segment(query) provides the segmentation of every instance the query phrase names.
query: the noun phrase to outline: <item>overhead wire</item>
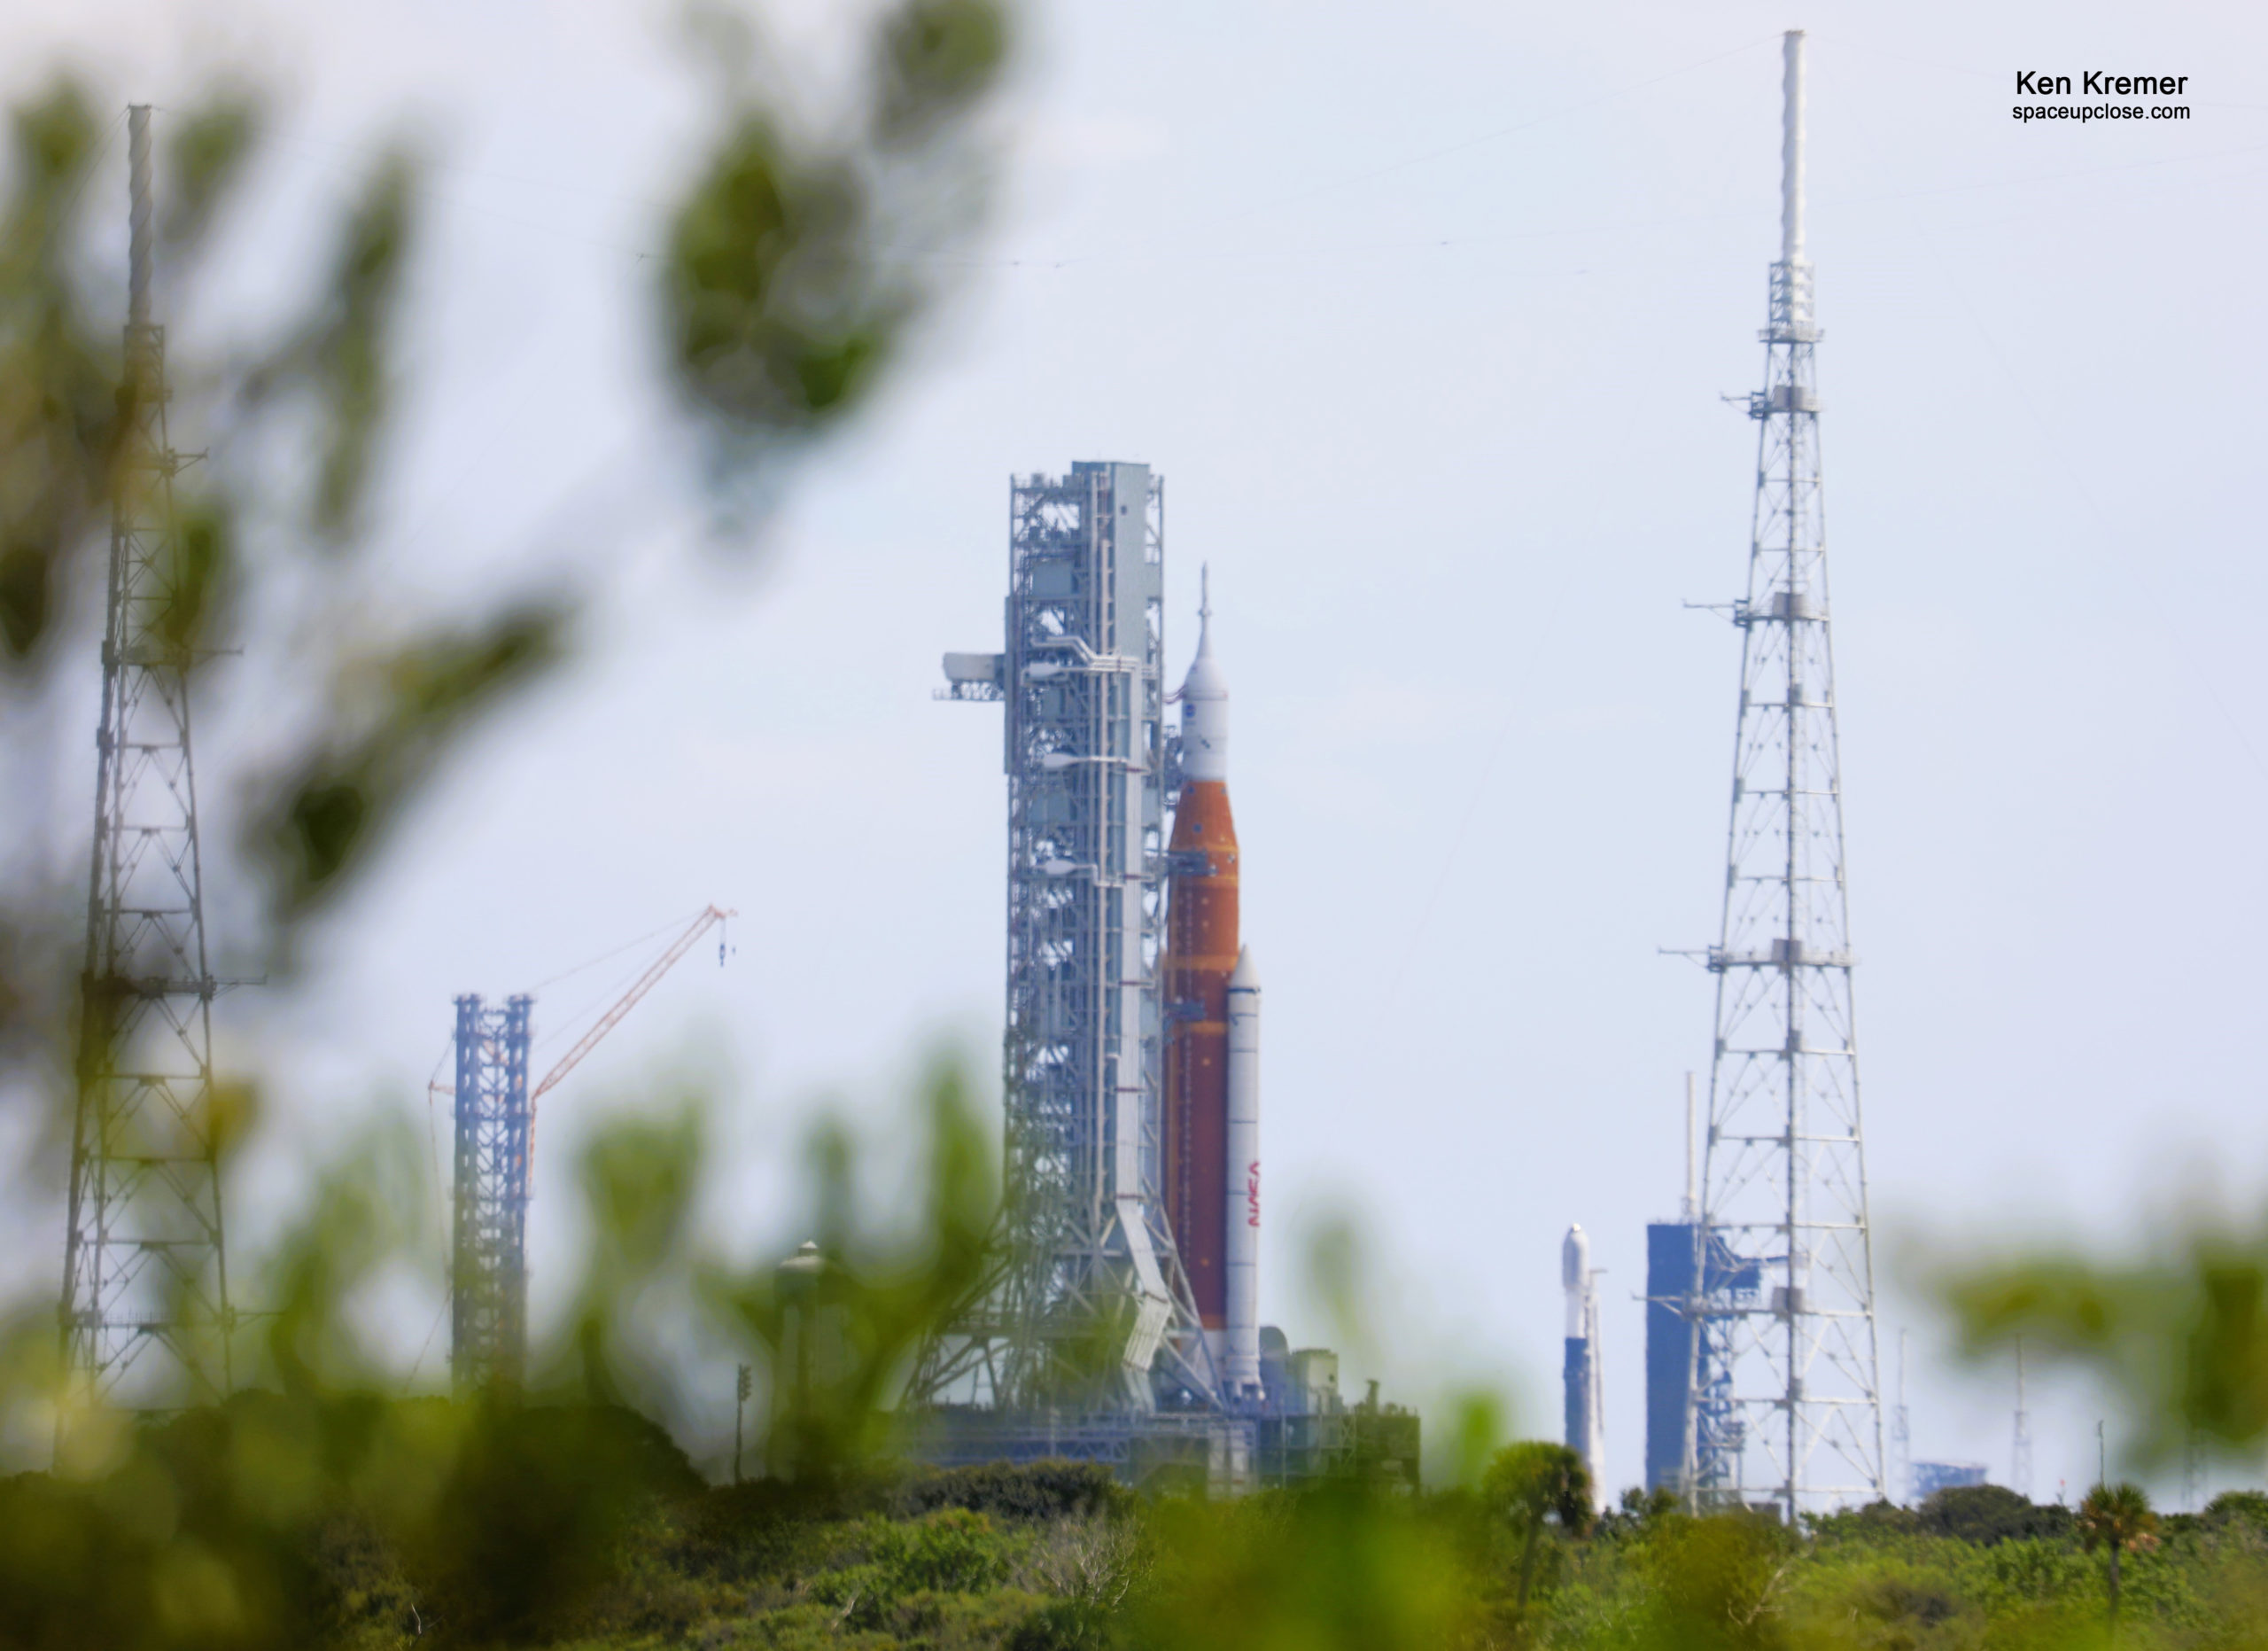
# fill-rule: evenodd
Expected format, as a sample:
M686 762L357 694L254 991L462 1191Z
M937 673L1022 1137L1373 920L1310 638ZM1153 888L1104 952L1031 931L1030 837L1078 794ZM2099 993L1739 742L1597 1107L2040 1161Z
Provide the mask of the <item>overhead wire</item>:
M530 995L586 970L634 948L663 936L680 932L706 913L708 907L704 906L600 954L580 963L524 989Z

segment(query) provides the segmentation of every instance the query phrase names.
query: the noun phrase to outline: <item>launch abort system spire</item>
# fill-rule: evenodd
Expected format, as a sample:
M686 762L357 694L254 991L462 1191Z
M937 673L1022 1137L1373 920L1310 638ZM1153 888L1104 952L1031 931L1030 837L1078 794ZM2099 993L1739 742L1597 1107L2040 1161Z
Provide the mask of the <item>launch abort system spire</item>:
M1877 1351L1854 1024L1814 366L1816 328L1804 230L1804 36L1785 35L1782 249L1771 270L1765 386L1748 399L1760 433L1747 595L1731 611L1744 640L1721 930L1707 960L1716 977L1715 1051L1711 1078L1702 1211L1695 1227L1697 1328L1687 1484L1698 1504L1777 1503L1783 1516L1884 1492Z
M67 1392L62 1415L105 1401L151 1409L213 1402L229 1391L230 1311L218 1165L219 1131L211 1059L211 1003L221 988L207 964L189 690L193 656L172 481L184 461L169 448L164 330L150 321L151 173L148 106L129 109L130 267L110 559L91 872L60 1328Z

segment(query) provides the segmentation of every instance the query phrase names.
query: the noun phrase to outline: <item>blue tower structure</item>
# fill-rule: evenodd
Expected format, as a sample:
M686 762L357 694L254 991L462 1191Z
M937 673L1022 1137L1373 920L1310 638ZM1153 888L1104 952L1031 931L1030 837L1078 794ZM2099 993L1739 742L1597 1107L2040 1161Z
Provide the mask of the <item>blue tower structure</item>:
M501 1009L486 1009L479 994L455 998L454 1228L452 1279L452 1376L459 1393L517 1388L524 1374L526 1338L525 1225L530 1195L531 1105L529 1073L532 997L512 995Z
M1720 1235L1713 1238L1705 1288L1695 1290L1699 1265L1698 1227L1690 1219L1648 1225L1645 1486L1685 1494L1689 1391L1696 1394L1690 1419L1699 1460L1714 1452L1736 1451L1741 1442L1739 1417L1719 1370L1705 1369L1697 1392L1695 1325L1707 1316L1709 1303L1723 1303L1734 1310L1744 1309L1755 1299L1763 1278L1760 1262L1738 1258Z

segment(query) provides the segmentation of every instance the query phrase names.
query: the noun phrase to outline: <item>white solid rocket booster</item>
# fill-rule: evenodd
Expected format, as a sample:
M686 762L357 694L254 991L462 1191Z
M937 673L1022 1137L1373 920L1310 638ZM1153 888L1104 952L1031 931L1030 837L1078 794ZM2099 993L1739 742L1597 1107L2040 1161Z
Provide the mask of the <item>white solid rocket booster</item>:
M1222 1380L1231 1396L1256 1396L1262 1390L1259 1342L1257 1271L1261 1222L1259 1074L1261 986L1249 947L1241 948L1228 991L1227 1150L1228 1161L1225 1271L1226 1345Z

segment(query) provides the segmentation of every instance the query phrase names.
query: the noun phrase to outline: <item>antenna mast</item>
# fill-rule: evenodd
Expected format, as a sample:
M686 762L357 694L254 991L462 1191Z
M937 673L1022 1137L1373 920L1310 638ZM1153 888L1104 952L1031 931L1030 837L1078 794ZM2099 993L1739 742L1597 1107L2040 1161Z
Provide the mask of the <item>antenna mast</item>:
M1884 1443L1852 999L1814 362L1818 337L1804 233L1804 35L1784 35L1782 251L1771 270L1765 386L1748 400L1760 432L1747 593L1731 615L1743 633L1743 666L1721 935L1707 958L1718 981L1700 1228L1701 1281L1691 1484L1703 1505L1775 1501L1784 1516L1884 1493Z
M2032 1443L2030 1432L2023 1337L2016 1338L2016 1403L2014 1421L2010 1488L2030 1501L2031 1496L2032 1476Z
M109 575L97 788L60 1330L66 1389L57 1437L83 1408L110 1401L152 1410L218 1401L232 1386L228 1338L234 1323L227 1281L211 1055L211 1003L221 986L208 970L188 690L193 650L185 630L173 480L184 461L169 448L164 329L151 322L151 167L149 106L129 107L130 263Z

